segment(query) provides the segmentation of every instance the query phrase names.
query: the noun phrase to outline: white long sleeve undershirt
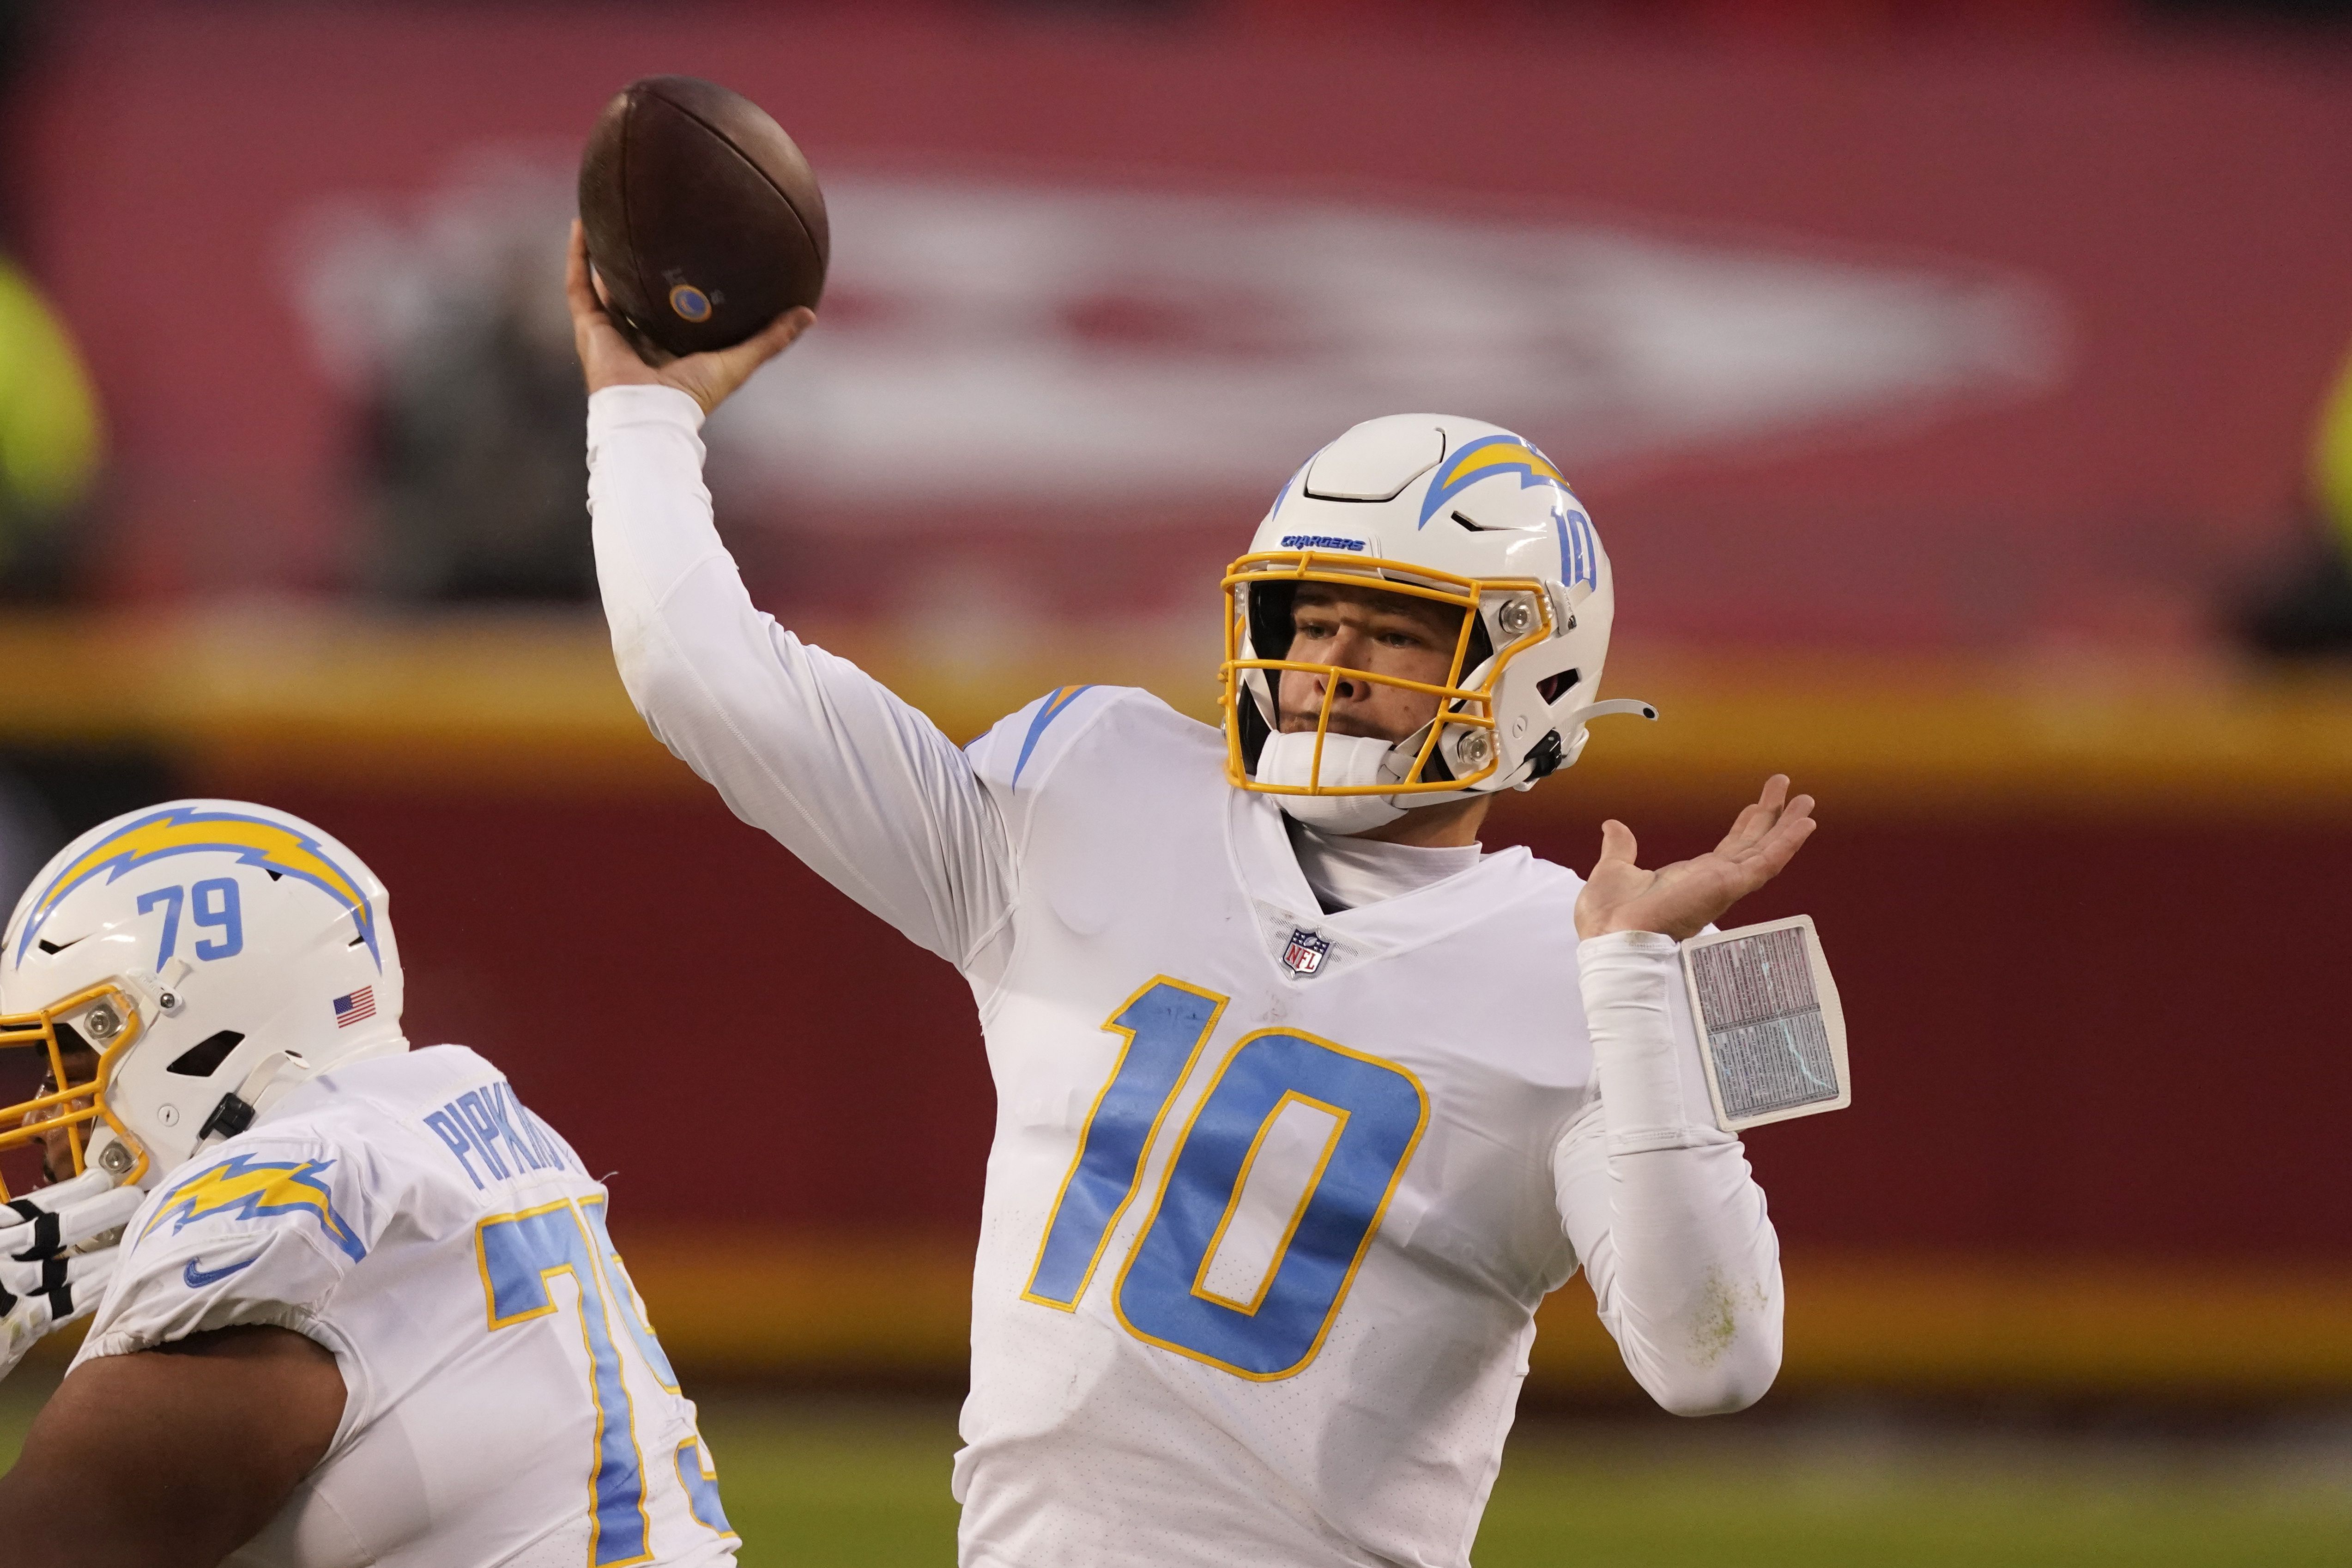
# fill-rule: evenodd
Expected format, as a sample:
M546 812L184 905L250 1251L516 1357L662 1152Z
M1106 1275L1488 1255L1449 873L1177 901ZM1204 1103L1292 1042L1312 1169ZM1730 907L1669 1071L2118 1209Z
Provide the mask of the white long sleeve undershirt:
M1555 1148L1554 1178L1564 1222L1607 1326L1633 1374L1661 1405L1678 1414L1701 1415L1739 1409L1759 1398L1778 1371L1781 1352L1782 1291L1777 1237L1738 1138L1716 1127L1682 980L1678 942L1662 934L1633 931L1584 940L1577 952L1599 1094Z
M754 607L716 531L701 474L700 409L687 395L658 386L621 386L596 393L588 412L590 501L600 583L622 680L655 734L711 784L741 819L771 834L835 887L979 983L993 981L1006 959L1015 889L1011 850L998 809L959 750L931 721L847 661L805 645ZM1631 1372L1663 1406L1687 1415L1739 1408L1761 1395L1780 1365L1781 1288L1776 1238L1739 1142L1714 1126L1671 938L1623 932L1581 943L1578 961L1599 1089L1554 1149L1553 1176L1562 1224ZM1440 865L1366 865L1318 850L1318 897L1379 892L1382 879L1433 880Z

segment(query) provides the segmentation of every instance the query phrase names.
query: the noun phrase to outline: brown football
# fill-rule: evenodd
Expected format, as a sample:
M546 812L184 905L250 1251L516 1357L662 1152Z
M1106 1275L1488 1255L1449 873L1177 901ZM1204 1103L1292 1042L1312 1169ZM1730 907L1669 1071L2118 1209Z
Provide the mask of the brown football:
M632 83L608 102L590 135L579 174L579 205L590 257L612 314L638 342L678 356L730 346L756 333L786 309L817 304L827 268L829 236L823 195L805 157L776 121L751 101L729 89L696 78L660 75Z

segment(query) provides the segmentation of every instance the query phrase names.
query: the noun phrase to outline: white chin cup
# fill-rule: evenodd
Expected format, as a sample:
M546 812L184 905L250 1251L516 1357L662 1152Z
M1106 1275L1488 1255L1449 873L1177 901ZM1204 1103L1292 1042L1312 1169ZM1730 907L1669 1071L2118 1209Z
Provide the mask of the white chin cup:
M1397 759L1395 744L1379 738L1326 733L1321 739L1320 786L1328 788L1367 785L1400 782L1410 761ZM1394 803L1395 797L1369 795L1277 795L1275 798L1288 816L1326 832L1345 836L1360 833L1387 825L1404 815L1404 807ZM1273 734L1264 743L1254 776L1259 784L1304 786L1315 781L1317 734L1307 731Z

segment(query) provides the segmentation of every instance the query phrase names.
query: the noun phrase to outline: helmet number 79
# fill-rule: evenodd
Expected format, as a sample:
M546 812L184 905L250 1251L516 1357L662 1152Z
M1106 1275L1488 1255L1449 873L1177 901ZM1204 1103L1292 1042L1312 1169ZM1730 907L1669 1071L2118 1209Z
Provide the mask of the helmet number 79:
M233 956L241 952L244 942L240 894L237 882L232 877L201 879L186 889L177 885L156 889L138 896L135 912L144 915L162 906L163 913L154 968L158 972L174 956L184 905L188 905L195 926L219 931L218 937L200 937L194 944L194 957L207 961Z

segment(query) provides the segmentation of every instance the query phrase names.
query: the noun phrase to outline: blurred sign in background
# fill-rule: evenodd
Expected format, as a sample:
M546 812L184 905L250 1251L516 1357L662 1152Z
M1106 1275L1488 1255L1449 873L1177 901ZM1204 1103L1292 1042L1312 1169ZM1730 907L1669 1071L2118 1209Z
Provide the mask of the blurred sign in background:
M1211 712L1218 573L1298 461L1355 419L1419 406L1507 422L1547 447L1593 509L1622 579L1612 688L1660 702L1660 725L1604 731L1576 773L1510 805L1501 832L1577 866L1615 814L1656 854L1691 851L1776 767L1822 796L1824 831L1753 915L1811 911L1840 971L1855 1041L1856 1108L1749 1140L1789 1251L1788 1408L1868 1397L2000 1408L2330 1413L2352 1403L2352 1196L2337 1151L2352 1074L2336 994L2352 853L2352 602L2315 435L2352 331L2352 38L2294 6L1808 3L873 4L851 7L88 4L16 16L5 158L6 242L26 283L0 283L0 463L7 477L0 837L9 891L68 831L168 793L249 794L315 816L368 857L398 894L415 1037L477 1044L615 1181L617 1226L672 1346L707 1373L952 1384L992 1100L965 988L733 819L644 732L610 671L582 510L581 397L556 281L579 138L620 83L658 70L712 76L768 105L824 177L838 246L819 329L709 428L720 521L766 608L877 671L961 739L1056 683L1129 680ZM1530 1399L1586 1409L1636 1399L1574 1284L1547 1311Z

